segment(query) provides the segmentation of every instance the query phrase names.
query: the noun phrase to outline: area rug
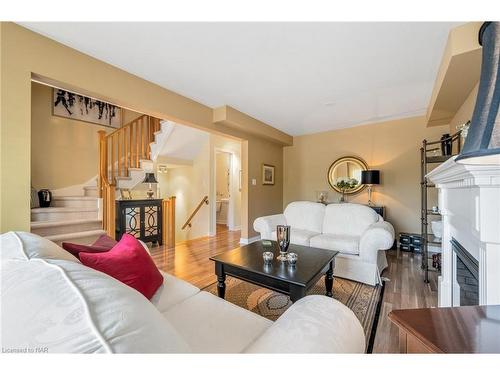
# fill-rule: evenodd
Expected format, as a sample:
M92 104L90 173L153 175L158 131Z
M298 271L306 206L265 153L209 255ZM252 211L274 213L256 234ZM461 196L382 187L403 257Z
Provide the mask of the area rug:
M333 291L334 298L344 304L352 310L361 323L365 333L367 345L367 352L371 352L371 348L373 341L380 308L378 303L382 300L383 286L379 285L375 287L361 283L336 277L334 280ZM292 305L289 296L243 281L227 276L226 283L225 299L230 302L260 315L274 321ZM317 284L306 294L310 294L324 295L325 291L324 277L317 282ZM216 282L202 289L217 296L217 291Z

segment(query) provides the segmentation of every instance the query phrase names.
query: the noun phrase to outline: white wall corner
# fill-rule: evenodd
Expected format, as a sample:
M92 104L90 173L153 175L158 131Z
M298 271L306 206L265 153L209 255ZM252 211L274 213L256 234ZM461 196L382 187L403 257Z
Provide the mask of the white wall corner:
M249 238L240 238L240 244L245 245L255 242L260 240L260 235Z

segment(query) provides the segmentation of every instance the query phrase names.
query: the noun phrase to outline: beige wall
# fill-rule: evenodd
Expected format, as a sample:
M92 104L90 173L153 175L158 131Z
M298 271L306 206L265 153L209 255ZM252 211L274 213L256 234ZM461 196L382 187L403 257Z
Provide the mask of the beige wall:
M122 109L122 126L127 124L139 117L143 115L142 114L138 112L126 109Z
M41 84L32 83L31 130L32 137L31 146L31 183L36 189L47 188L52 190L84 183L97 175L98 159L98 136L97 131L104 130L108 132L113 129L107 127L60 117L52 116L52 88Z
M31 183L36 189L47 188L53 190L86 183L97 175L98 159L98 131L103 130L108 133L114 130L108 127L90 123L56 116L52 116L52 87L33 82L31 95L31 132L32 136L31 145ZM140 116L140 113L122 109L122 122L125 124Z
M229 198L229 194L230 166L230 159L231 155L225 152L217 152L216 155L216 178L215 176L216 184L216 198Z
M271 127L259 126L258 133L279 142L262 141L259 136L247 133L241 128L213 122L213 109L166 89L14 24L2 22L0 26L1 124L0 143L0 231L15 230L30 230L30 210L29 205L31 170L31 77L110 102L119 106L160 118L167 119L212 132L238 137L243 140L242 152L243 180L249 182L247 172L259 179L261 162L277 165L277 183L274 187L244 186L242 190L242 237L255 232L249 227L256 217L266 214L282 206L282 143L278 140L284 136ZM246 116L241 113L237 121ZM252 203L249 208L247 197Z
M316 200L316 191L325 190L329 192L329 201L338 201L339 195L330 188L327 181L327 171L332 162L343 156L357 156L365 160L369 168L381 170L381 185L376 186L372 199L379 205L386 206L387 218L395 227L397 231L420 232L420 221L419 217L420 207L420 153L421 141L425 138L435 140L448 131L448 126L425 128L425 117L410 118L309 135L294 137L294 146L284 148L284 205L296 200ZM357 194L347 196L348 202L367 203L367 193L366 189ZM430 207L435 201L435 196L430 199Z
M478 92L479 82L473 89L468 96L455 115L451 121L449 125L450 126L449 130L450 134L456 133L458 131L457 126L465 123L470 120L471 120Z
M268 141L257 139L252 139L247 143L248 151L248 160L252 161L248 165L248 182L244 185L248 187L248 207L243 207L243 210L247 209L249 218L248 227L249 231L247 236L250 238L259 234L253 230L253 221L260 216L269 215L281 212L283 207L283 193L284 189L283 182L283 150L272 146L274 145ZM275 166L275 185L262 185L262 164L269 164ZM252 185L252 179L256 179L256 186Z
M172 168L169 168L167 173L162 178L160 182L160 190L163 198L174 196L176 197L176 243L191 239L208 236L210 229L210 207L204 204L192 220L192 226L182 230L183 225L204 196L209 194L211 180L210 167L210 141L208 136L199 153L193 161L192 165ZM160 157L157 162L162 162Z
M479 83L478 82L454 116L449 125L449 133L452 134L456 133L458 131L457 126L464 124L472 119L472 117L475 105L478 92ZM457 144L456 141L453 145L453 152L457 154ZM462 146L464 141L462 140Z

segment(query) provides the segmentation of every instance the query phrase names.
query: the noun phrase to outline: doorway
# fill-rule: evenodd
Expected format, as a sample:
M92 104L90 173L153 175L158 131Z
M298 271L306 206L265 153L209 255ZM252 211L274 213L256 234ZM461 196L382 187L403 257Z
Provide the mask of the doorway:
M238 183L240 166L238 154L232 151L215 148L214 163L214 177L213 202L216 202L213 206L213 218L215 218L215 226L214 230L215 234L229 230L229 231L240 230L240 209L241 191Z

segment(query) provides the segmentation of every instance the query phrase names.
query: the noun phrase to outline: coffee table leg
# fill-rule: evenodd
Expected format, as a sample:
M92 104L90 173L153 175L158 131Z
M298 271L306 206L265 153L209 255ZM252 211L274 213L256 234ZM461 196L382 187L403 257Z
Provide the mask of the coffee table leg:
M225 295L225 291L226 287L225 283L226 277L222 264L216 263L215 268L216 268L217 280L217 288L218 296L223 299L224 299Z
M306 292L305 288L300 287L292 285L290 287L290 299L292 303L293 303L302 298L305 297L306 293Z
M333 292L332 294L333 286L333 282L334 280L333 275L334 261L331 261L328 269L325 276L325 282L326 292L326 296L331 297L333 297Z

